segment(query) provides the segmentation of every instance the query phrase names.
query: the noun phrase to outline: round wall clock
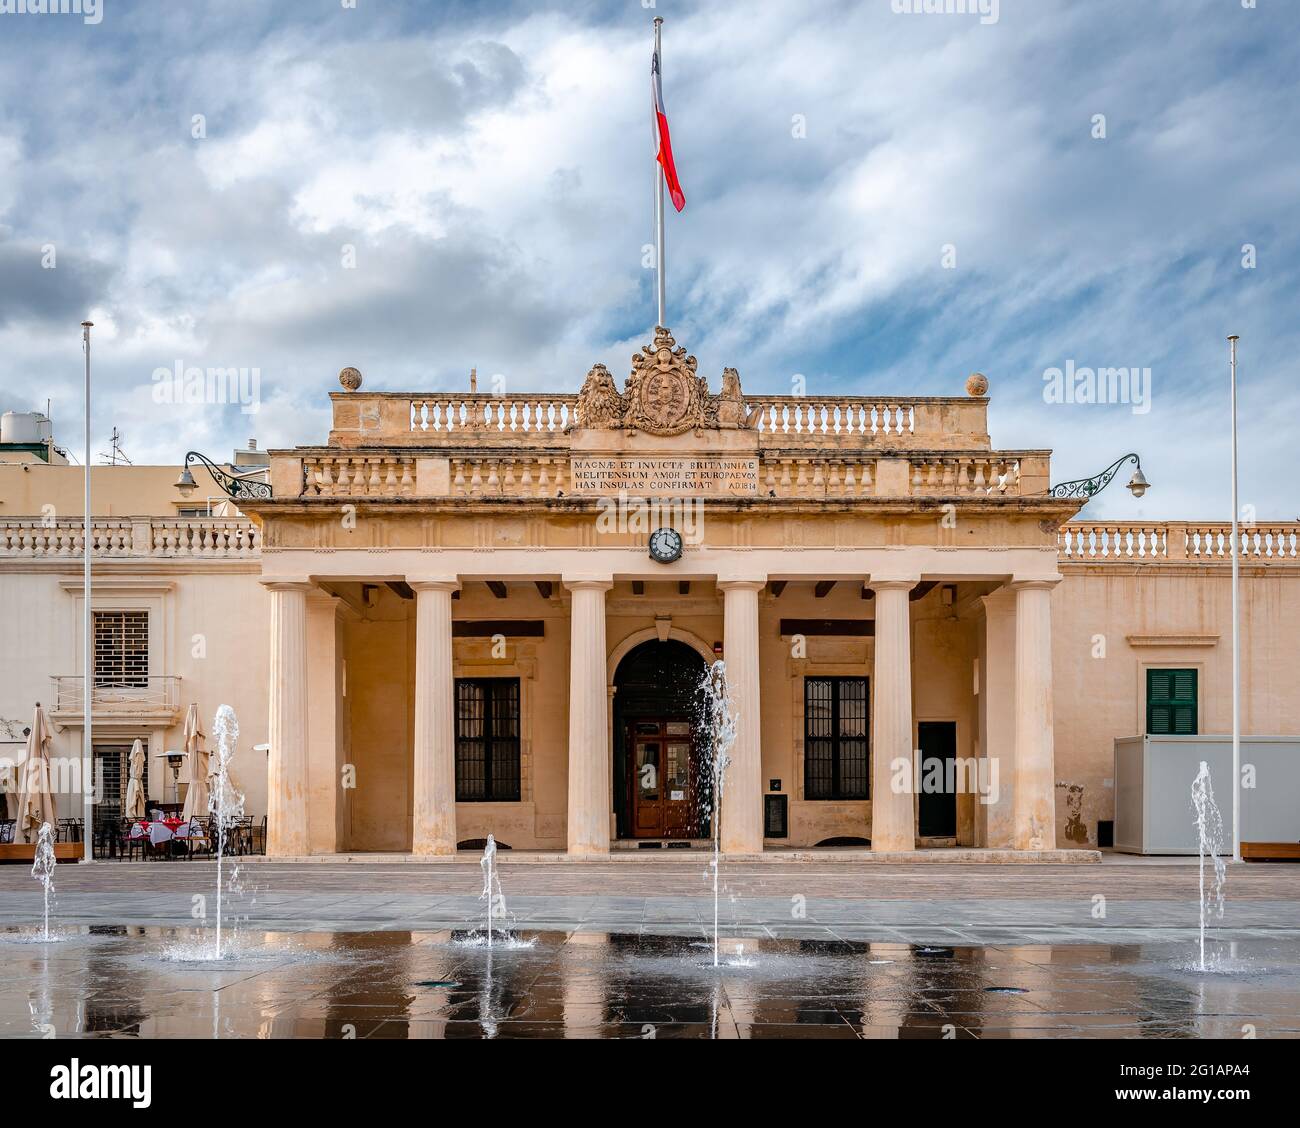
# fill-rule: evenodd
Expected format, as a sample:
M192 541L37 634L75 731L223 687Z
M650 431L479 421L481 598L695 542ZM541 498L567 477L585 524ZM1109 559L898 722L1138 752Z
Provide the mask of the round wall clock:
M675 530L665 526L654 531L649 538L648 547L651 558L660 563L666 564L674 562L681 557L683 546L682 536Z

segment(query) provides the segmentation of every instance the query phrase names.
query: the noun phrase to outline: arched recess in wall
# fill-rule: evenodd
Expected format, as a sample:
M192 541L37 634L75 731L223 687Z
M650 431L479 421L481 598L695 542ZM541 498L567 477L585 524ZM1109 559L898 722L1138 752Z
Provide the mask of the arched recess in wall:
M612 694L615 687L615 676L619 665L627 654L644 642L660 638L658 628L647 628L633 633L621 641L610 654L607 663L607 684ZM699 636L687 631L670 626L666 639L684 643L692 648L711 666L717 659L711 645Z
M636 632L618 644L608 658L610 749L610 802L613 815L611 833L615 838L660 837L643 818L638 819L639 832L632 831L628 757L627 728L632 715L626 711L632 708L638 721L656 718L665 721L675 717L697 723L697 689L707 668L717 659L711 646L701 638L683 630L652 628ZM685 825L678 824L676 832L664 832L665 837L700 837L699 828L687 835Z

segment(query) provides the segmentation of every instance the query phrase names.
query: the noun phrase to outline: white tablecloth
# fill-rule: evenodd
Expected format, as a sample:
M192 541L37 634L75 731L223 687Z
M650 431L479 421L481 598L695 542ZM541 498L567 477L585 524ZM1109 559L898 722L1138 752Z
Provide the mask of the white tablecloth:
M129 836L134 840L147 837L152 845L156 846L174 839L186 840L192 835L201 836L202 830L192 823L182 823L174 830L165 823L157 820L148 823L147 827L137 823L132 824Z

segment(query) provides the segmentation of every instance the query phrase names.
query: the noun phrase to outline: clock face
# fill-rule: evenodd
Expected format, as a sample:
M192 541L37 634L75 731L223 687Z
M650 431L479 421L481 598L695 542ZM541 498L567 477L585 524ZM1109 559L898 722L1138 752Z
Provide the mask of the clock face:
M650 536L648 545L650 554L653 559L661 563L670 563L680 558L682 551L682 539L679 533L671 528L664 527L656 530Z

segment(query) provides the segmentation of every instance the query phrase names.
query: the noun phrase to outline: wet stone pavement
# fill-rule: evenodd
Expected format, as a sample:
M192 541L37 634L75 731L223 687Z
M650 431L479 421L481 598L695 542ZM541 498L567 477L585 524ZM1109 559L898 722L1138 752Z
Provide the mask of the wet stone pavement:
M1294 941L1241 941L1214 946L1217 970L1200 973L1187 944L1081 944L971 947L807 940L723 940L717 968L708 940L638 932L520 932L515 942L488 947L465 932L239 932L222 961L213 961L211 931L130 926L64 928L57 943L39 943L32 929L0 933L6 975L0 988L0 1034L6 1037L395 1038L675 1038L840 1037L844 1038L1205 1037L1298 1037L1300 1033L1300 949Z
M1211 970L1198 969L1196 867L898 867L887 872L838 866L732 868L724 873L718 967L713 966L711 892L698 865L503 866L500 871L518 941L487 948L474 930L483 919L480 867L468 861L441 866L245 866L224 913L237 927L221 961L213 961L214 933L199 917L211 910L213 867L197 863L57 867L51 943L38 938L42 896L24 867L0 871L0 1037L439 1038L467 1037L742 1038L1300 1037L1300 867L1233 867L1225 915L1207 933Z

